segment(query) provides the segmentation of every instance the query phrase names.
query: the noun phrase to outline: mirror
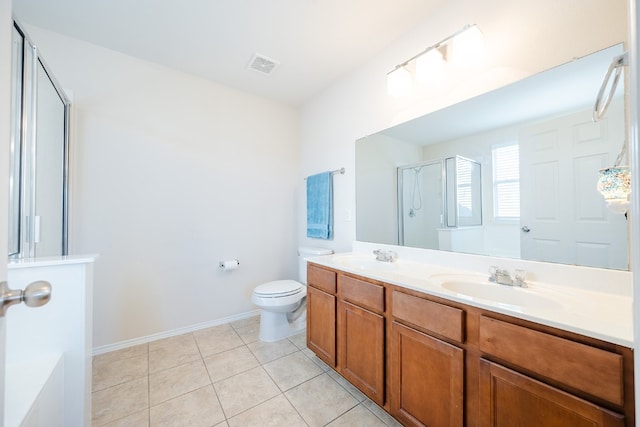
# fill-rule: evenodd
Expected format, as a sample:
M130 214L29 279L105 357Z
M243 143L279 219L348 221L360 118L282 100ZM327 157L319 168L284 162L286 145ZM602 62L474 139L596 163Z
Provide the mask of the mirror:
M624 87L619 86L605 118L594 124L592 110L599 87L613 57L624 52L621 44L584 57L493 91L385 130L356 141L356 238L360 241L615 269L628 269L628 225L625 215L611 212L596 189L599 169L612 166L625 141ZM456 159L466 159L474 168L475 179L470 178L471 167L464 172L456 168ZM466 181L459 177L466 173Z

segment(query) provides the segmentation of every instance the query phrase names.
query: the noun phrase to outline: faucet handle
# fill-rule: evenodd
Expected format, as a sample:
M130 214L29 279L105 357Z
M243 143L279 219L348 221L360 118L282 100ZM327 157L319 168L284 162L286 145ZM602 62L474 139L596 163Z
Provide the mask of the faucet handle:
M397 257L397 253L393 251L389 250L388 251L380 249L377 249L372 252L376 255L376 260L386 262L394 262Z
M525 288L529 286L527 285L526 280L526 271L523 269L515 269L514 272L514 280L513 280L515 285L518 286Z
M499 272L499 267L494 265L489 267L488 271L490 275L489 277L489 281L494 282L496 281L498 270Z

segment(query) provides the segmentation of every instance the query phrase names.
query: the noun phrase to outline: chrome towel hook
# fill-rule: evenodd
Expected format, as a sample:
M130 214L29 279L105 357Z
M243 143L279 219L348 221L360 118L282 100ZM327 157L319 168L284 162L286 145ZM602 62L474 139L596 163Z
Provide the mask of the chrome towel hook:
M622 67L628 65L628 51L614 58L605 76L597 96L592 117L594 122L598 121L604 116L616 90L622 71ZM609 83L611 76L614 71L616 72L611 83L610 89L605 99L603 100L604 93Z

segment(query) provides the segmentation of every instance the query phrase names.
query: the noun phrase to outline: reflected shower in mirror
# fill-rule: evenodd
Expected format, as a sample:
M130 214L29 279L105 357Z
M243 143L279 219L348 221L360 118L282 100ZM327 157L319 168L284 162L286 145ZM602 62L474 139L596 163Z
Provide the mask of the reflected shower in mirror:
M620 85L604 119L594 124L592 110L597 91L612 59L623 52L623 45L616 45L507 86L361 139L356 142L356 239L361 241L615 269L628 269L628 226L625 216L609 211L597 190L598 170L613 163L625 138L624 88ZM465 171L463 164L460 159L469 160Z
M399 244L403 245L428 249L444 249L453 250L451 238L458 229L482 226L481 175L481 165L477 162L458 156L440 160L417 163L398 167L398 190Z

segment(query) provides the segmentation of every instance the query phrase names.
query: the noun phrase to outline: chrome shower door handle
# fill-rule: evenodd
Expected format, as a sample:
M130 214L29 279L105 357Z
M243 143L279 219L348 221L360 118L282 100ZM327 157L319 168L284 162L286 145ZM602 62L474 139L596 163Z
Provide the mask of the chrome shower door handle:
M37 281L30 284L24 290L13 290L9 288L6 281L4 282L0 282L0 317L4 317L8 308L13 305L23 302L30 307L38 307L47 304L51 297L51 284L45 281Z

